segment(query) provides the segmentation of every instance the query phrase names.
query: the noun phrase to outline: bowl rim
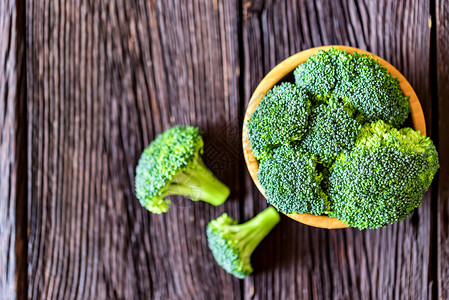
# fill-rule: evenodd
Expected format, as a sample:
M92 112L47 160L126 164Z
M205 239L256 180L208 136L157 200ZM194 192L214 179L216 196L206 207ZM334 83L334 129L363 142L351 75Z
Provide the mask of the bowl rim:
M378 56L368 51L353 47L341 45L331 45L312 48L299 52L289 57L278 64L262 79L252 94L245 113L242 131L242 143L245 162L252 179L258 189L266 199L265 193L257 178L257 172L259 167L259 163L252 153L248 136L248 131L247 122L259 104L263 96L276 84L283 78L291 72L300 64L305 62L307 58L321 50L328 50L332 48L344 50L351 54L356 53L369 55L375 59L391 73L392 77L397 77L403 94L410 97L409 102L411 109L411 116L413 128L420 131L422 135L426 135L426 127L425 120L422 108L418 98L410 83L406 79L397 69L385 60ZM347 224L340 220L326 216L316 216L312 214L301 214L284 214L301 223L314 227L330 229L349 228Z

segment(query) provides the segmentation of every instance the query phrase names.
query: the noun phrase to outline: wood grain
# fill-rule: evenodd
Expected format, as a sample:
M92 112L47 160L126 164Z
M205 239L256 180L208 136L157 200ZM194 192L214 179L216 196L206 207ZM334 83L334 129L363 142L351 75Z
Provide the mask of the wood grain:
M25 139L26 125L26 116L23 112L25 107L24 103L23 58L23 41L24 43L22 12L15 1L5 0L0 2L0 247L1 251L0 260L0 298L5 299L24 299L26 288L26 187L26 147Z
M2 255L0 259L0 296L36 299L375 299L445 299L449 297L449 220L448 126L444 115L448 113L448 5L445 1L433 1L403 0L362 1L286 0L141 0L19 1L5 0L0 3L0 99L0 144L0 219ZM216 265L207 247L205 228L207 222L225 211L242 222L268 206L251 180L244 165L240 130L247 101L264 75L286 57L309 47L332 44L350 45L373 52L393 64L411 83L422 104L429 136L439 137L441 168L439 175L438 203L432 206L429 192L425 195L422 206L407 220L380 230L362 231L351 229L328 231L304 226L285 217L256 250L252 259L255 273L240 283ZM217 208L175 197L170 212L160 216L150 214L140 206L134 195L134 170L141 151L159 133L173 124L197 124L205 133L205 162L233 190L229 202ZM430 15L436 13L436 46L431 43ZM433 53L437 57L434 74L431 68ZM22 234L28 228L28 241ZM23 217L25 213L28 220L26 229ZM20 44L25 42L26 49L22 52Z
M436 263L437 265L438 289L438 299L449 299L449 156L449 123L447 120L447 114L449 110L449 56L448 52L449 46L449 3L446 1L436 1L436 67L437 99L433 99L437 102L438 121L437 125L438 131L438 148L440 156L440 168L438 176L438 193L437 236L437 249L438 255Z
M205 238L205 226L209 220L225 211L239 219L240 176L242 172L240 135L238 117L240 113L238 71L238 1L29 1L27 5L27 76L29 128L30 187L29 208L29 299L240 299L240 284L214 263ZM217 208L175 197L170 211L164 215L152 215L140 206L134 195L134 170L142 150L158 133L174 124L197 124L205 133L206 161L219 178L234 189L227 204Z
M379 230L365 230L349 229L329 231L312 228L284 219L255 254L254 261L265 262L269 256L272 263L244 281L244 298L269 299L398 299L424 299L431 296L433 283L429 275L431 232L431 206L429 194L425 195L421 207L407 220ZM412 84L423 106L428 129L431 121L431 104L429 78L429 64L423 63L429 61L430 49L430 29L428 25L430 8L428 1L243 1L243 58L244 98L248 101L252 93L264 75L281 61L292 54L314 46L334 44L349 45L368 50L382 57L398 68ZM247 196L251 205L245 206L245 215L250 216L267 205L247 175Z

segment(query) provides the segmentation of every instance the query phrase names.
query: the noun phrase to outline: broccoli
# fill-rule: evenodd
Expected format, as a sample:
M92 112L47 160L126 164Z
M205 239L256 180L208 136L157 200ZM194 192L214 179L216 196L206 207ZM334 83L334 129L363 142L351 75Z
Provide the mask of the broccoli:
M230 193L229 188L219 181L205 165L200 155L203 151L203 140L198 128L190 126L176 126L167 130L161 134L143 151L136 170L136 177L135 182L136 190L136 194L142 206L151 212L158 214L167 212L170 205L170 200L164 198L167 196L172 195L183 195L195 201L201 200L216 206L221 204L226 200Z
M330 175L325 188L331 201L331 211L328 216L336 217L349 225L360 229L381 227L407 218L420 204L424 193L429 187L435 174L439 167L438 154L431 140L410 128L396 129L381 121L364 125L361 134L358 138L353 149L339 155L330 170Z
M293 140L298 140L305 133L307 126L308 118L310 111L310 102L307 95L293 84L287 82L273 87L262 99L260 103L248 122L248 132L251 148L254 156L258 159L264 158L271 149L281 145L286 144Z
M403 95L397 78L393 78L388 70L382 66L375 60L364 54L354 54L355 63L352 75L346 83L345 88L337 90L336 96L347 99L357 110L361 112L368 122L383 120L387 123L395 127L401 126L407 118L410 112L410 106L408 102L408 98Z
M352 148L358 133L362 126L355 120L351 116L339 102L335 98L331 98L328 105L322 104L312 109L309 121L309 128L300 143L301 147L316 157L320 163L330 164L341 151L348 150Z
M258 173L258 179L265 192L268 202L277 208L279 212L288 213L309 213L319 215L326 213L329 209L329 204L326 196L320 186L323 176L317 169L318 166L315 158L295 144L281 146L273 150L273 154L263 159L260 163Z
M336 83L335 68L330 57L326 51L320 50L318 53L308 58L307 62L299 65L294 71L294 75L297 86L299 86L319 98L318 100L325 100L330 97Z
M388 70L382 66L378 62L367 55L355 53L351 55L344 51L332 48L328 51L320 51L305 62L297 67L294 72L296 84L314 96L313 99L326 102L330 97L334 96L344 102L360 115L353 115L356 119L370 122L381 120L395 127L401 126L407 118L410 111L408 98L403 95L397 78L393 78Z
M370 56L356 53L352 54L332 48L327 51L319 51L294 70L296 87L290 83L283 83L270 90L263 99L248 123L249 137L253 154L259 162L258 180L266 195L267 201L283 213L306 213L336 217L350 225L361 229L381 227L404 219L421 203L422 196L429 187L439 167L438 155L431 140L410 128L397 129L404 123L410 112L409 98L403 95L398 78L392 78L391 73ZM296 109L295 113L288 111L292 107Z
M207 234L208 244L215 259L219 265L229 273L238 278L242 279L253 272L253 269L250 260L252 253L259 244L268 234L280 220L280 216L273 207L268 207L252 219L240 225L225 213L216 219L211 221L207 227Z

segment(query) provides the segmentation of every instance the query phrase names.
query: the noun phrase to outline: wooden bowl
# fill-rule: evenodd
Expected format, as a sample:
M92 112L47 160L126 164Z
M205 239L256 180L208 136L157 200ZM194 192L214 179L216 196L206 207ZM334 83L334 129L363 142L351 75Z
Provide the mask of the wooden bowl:
M367 51L352 47L335 45L333 46L327 46L312 48L298 53L286 59L273 68L262 80L255 90L248 105L245 115L242 134L244 155L246 164L250 174L259 191L267 198L257 178L257 173L259 166L258 162L252 153L248 136L247 122L266 93L269 90L282 79L291 73L300 64L305 62L309 56L315 54L320 50L327 50L333 47L337 49L345 50L349 53L367 54L378 60L380 64L388 69L392 76L398 78L403 94L410 97L409 101L411 108L411 118L414 129L420 131L422 135L426 135L426 128L424 116L421 106L416 94L410 84L400 72L385 60ZM301 223L316 227L330 229L345 228L349 227L344 222L327 216L317 216L310 214L285 214L289 217Z

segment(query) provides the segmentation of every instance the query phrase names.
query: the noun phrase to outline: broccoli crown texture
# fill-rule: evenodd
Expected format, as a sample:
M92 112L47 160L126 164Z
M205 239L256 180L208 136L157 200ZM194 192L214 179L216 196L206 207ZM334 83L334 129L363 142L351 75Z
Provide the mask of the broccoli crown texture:
M245 223L238 225L237 221L228 216L226 213L209 223L206 230L209 247L216 261L224 270L238 278L242 279L254 271L251 265L250 258L253 252L258 245L280 220L280 216L273 207L269 207Z
M143 152L136 169L136 176L135 180L136 194L142 206L151 212L156 213L164 213L169 209L170 201L164 197L171 195L182 195L194 200L201 200L214 205L222 204L227 198L229 194L229 189L215 177L209 169L204 164L200 155L203 150L203 140L200 132L197 127L187 126L174 126L158 136Z
M316 100L325 101L332 95L350 104L354 110L361 114L365 122L383 120L390 125L398 127L404 123L410 111L408 98L403 95L397 78L392 77L389 71L368 55L355 53L351 55L344 51L332 48L328 51L320 51L311 57L304 63L298 66L294 72L296 84L312 94Z
M300 143L301 147L313 155L317 157L318 161L322 163L330 164L341 151L351 149L353 146L358 133L361 129L361 125L357 121L353 119L343 106L334 99L331 99L328 105L321 104L312 109L309 121L309 128Z
M273 154L260 162L258 173L258 179L266 194L268 203L274 205L280 212L289 213L309 213L319 215L327 212L329 208L327 197L320 186L322 179L322 175L317 169L317 163L315 158L306 152L297 145L285 145L273 150Z
M404 219L420 205L424 193L429 187L439 167L438 154L431 140L410 128L396 129L401 127L410 113L408 98L402 94L399 80L371 56L356 53L350 54L341 50L332 48L327 51L319 51L294 70L295 85L286 82L276 86L266 94L248 123L248 132L252 151L259 163L258 180L264 191L268 202L284 213L310 213L316 215L326 214L339 219L349 225L360 229L381 227Z
M439 166L437 151L430 138L420 135L419 131L415 131L410 128L396 129L380 121L364 125L361 134L357 140L353 149L339 155L331 169L326 188L332 204L329 215L342 220L350 226L358 227L359 229L376 228L399 221L403 220L419 206L424 192L428 189Z
M336 77L335 67L330 57L327 52L321 50L317 53L309 58L306 63L302 63L295 69L294 73L296 84L312 94L323 98L330 97L332 92L335 87Z
M260 103L248 122L248 131L251 147L253 154L257 159L261 159L273 148L291 141L300 139L306 130L310 108L310 102L307 95L293 84L286 82L271 88L262 99Z
M402 125L407 118L410 111L410 107L408 101L408 97L403 96L398 79L392 77L389 71L367 55L363 54L354 54L355 65L351 76L344 88L338 90L337 97L345 98L359 111L363 114L368 122L382 120L396 127Z

